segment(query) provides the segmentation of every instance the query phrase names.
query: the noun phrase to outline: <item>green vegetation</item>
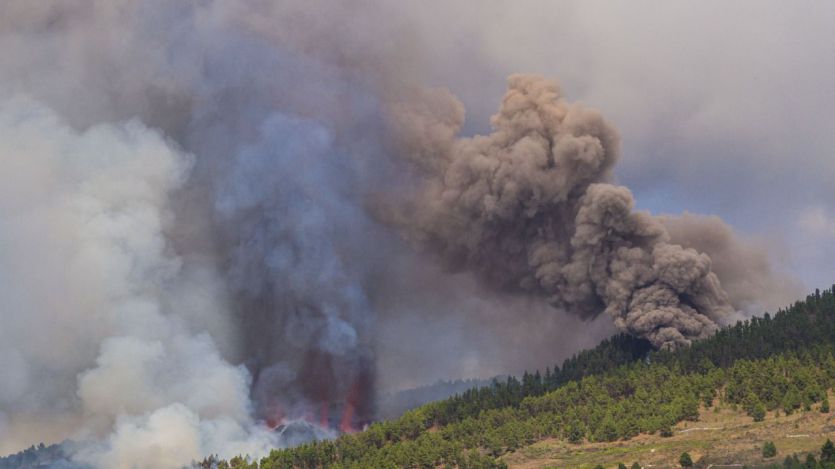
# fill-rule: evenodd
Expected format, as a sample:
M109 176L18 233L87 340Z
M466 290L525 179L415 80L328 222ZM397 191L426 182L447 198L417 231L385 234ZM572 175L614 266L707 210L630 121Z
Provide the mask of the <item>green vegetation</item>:
M683 467L691 467L693 466L693 462L691 457L688 452L683 452L685 453L682 453L679 459L679 464Z
M566 361L562 366L509 379L409 411L398 419L373 424L364 432L284 450L276 450L260 461L260 469L295 468L375 468L412 467L505 468L501 456L550 437L576 443L626 440L645 432L672 435L671 428L680 422L698 420L700 405L712 406L717 398L740 409L757 421L778 410L788 415L820 403L823 410L826 393L835 383L835 295L830 291L816 293L773 316L766 315L725 328L712 337L677 351L650 351L646 342L620 335ZM830 449L822 452L831 456L835 450L829 442Z
M66 461L67 456L62 446L55 444L47 446L41 443L37 446L32 446L15 454L3 457L0 457L0 469L10 469L44 467L50 467L57 461Z
M801 463L797 455L786 456L782 467L789 469L835 469L835 461L833 453L835 450L830 440L827 440L821 450L820 460L817 460L813 454L807 454L803 463Z
M771 441L767 441L763 446L762 452L763 458L771 458L777 455L777 449L775 444Z
M835 446L833 446L833 442L828 438L821 450L821 462L830 463L835 462Z

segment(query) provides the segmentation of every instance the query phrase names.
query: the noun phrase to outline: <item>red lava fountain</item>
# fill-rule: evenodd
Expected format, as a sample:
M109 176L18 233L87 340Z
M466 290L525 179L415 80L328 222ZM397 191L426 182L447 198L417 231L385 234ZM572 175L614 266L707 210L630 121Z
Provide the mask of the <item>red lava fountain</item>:
M358 383L355 382L351 387L350 391L346 397L342 416L339 427L340 432L345 433L352 433L357 431L357 427L354 426L354 419L355 407L359 392L359 388Z
M319 428L346 433L355 433L372 421L374 400L373 377L368 361L354 358L350 360L319 351L310 351L305 355L304 366L295 383L295 388L283 389L279 386L271 389L270 396L261 408L261 414L266 425L272 429L279 429L293 421L304 421ZM293 396L301 395L303 399L289 399Z

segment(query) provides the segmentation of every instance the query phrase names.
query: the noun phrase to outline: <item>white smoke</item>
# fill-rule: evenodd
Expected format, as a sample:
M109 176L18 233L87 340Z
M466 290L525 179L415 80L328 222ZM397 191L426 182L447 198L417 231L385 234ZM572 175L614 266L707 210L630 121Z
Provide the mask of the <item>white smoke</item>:
M185 464L202 455L216 453L231 456L238 453L262 454L275 442L252 422L248 394L251 379L246 369L224 361L210 336L191 332L178 311L169 309L169 298L189 294L179 289L188 287L179 281L181 261L171 250L163 231L174 220L168 206L169 195L185 182L194 158L172 147L160 134L135 121L112 125L97 125L81 133L72 129L50 110L29 99L17 98L0 103L0 158L6 170L0 174L0 214L1 263L0 310L16 312L6 316L0 336L4 350L4 371L0 376L0 402L8 418L45 413L79 415L72 437L82 440L106 438L108 445L88 448L79 458L100 467L131 467L139 461L165 468ZM170 454L148 458L141 445L154 445L157 439L170 446ZM14 426L6 428L2 439L14 445ZM135 439L142 431L155 436L149 442ZM165 428L164 434L154 431L155 427Z
M208 454L257 456L282 443L284 433L269 431L261 421L270 418L309 418L326 426L355 427L372 416L373 368L370 349L372 310L363 282L368 262L351 263L373 242L373 228L362 212L358 167L379 156L373 133L374 97L364 75L349 76L352 69L368 68L371 64L349 65L315 42L339 16L321 15L304 2L289 2L277 7L255 1L246 6L224 1L184 4L159 1L103 1L48 4L14 1L0 5L0 99L3 104L2 178L0 275L3 313L0 451L13 451L37 441L56 442L68 437L84 443L74 459L101 467L171 467ZM309 19L308 27L292 26L300 16ZM270 17L292 28L276 28ZM169 425L164 438L154 430ZM159 454L147 453L163 441Z

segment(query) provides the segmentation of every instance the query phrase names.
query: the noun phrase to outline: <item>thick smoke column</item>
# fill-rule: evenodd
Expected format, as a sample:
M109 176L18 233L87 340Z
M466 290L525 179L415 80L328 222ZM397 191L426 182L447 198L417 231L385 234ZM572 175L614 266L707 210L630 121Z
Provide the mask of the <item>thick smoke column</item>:
M463 106L444 91L426 91L393 107L391 113L402 144L423 174L426 182L406 209L382 215L403 228L414 241L440 256L452 270L472 270L488 284L510 291L533 293L544 297L555 306L588 318L605 310L622 330L648 339L658 347L675 347L709 335L736 309L711 268L710 256L672 242L661 220L646 213L634 211L634 201L629 189L608 183L610 172L618 157L619 139L615 130L596 111L564 100L556 83L537 76L512 75L499 112L490 120L495 131L487 136L456 138L463 121Z
M255 141L240 149L232 162L230 172L218 178L219 188L214 202L215 226L229 289L233 292L239 322L246 336L246 361L255 374L254 396L260 413L274 425L284 417L299 418L312 415L321 426L352 430L372 416L373 378L371 346L372 308L362 283L364 263L351 263L364 243L355 230L366 226L364 216L348 193L346 168L328 130L316 122L276 114L264 119Z
M98 467L180 467L208 454L257 456L296 439L275 426L303 420L320 427L307 433L325 436L357 429L372 417L374 396L373 327L375 315L367 284L380 229L364 214L361 188L372 183L377 173L363 168L380 155L374 79L360 68L374 68L371 48L339 40L340 46L366 51L355 61L332 56L339 48L318 43L333 20L346 18L340 8L332 8L333 19L310 8L310 3L224 2L110 1L49 4L12 1L0 6L0 120L2 180L0 275L0 310L3 316L0 386L0 448L8 452L39 441L78 440L73 460Z

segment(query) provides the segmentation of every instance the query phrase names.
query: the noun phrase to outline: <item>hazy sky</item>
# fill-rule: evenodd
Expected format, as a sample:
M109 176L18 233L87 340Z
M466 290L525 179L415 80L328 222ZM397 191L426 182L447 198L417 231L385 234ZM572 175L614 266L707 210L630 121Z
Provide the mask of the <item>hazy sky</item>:
M70 438L83 442L72 458L99 467L132 467L165 442L157 467L178 467L204 455L264 454L280 441L262 422L284 416L318 415L321 404L343 406L357 421L372 416L374 393L452 378L493 375L549 366L617 331L611 316L585 322L571 308L553 309L542 292L496 288L478 277L480 265L447 266L410 243L398 225L381 217L379 199L408 199L422 188L445 188L450 152L482 139L455 139L461 109L467 109L463 135L486 134L512 74L538 74L560 81L565 99L595 107L619 130L624 150L614 176L633 191L639 208L658 214L716 214L756 244L722 241L712 264L729 294L758 285L757 297L795 298L794 283L763 260L748 270L734 259L760 260L764 244L776 269L793 273L807 291L835 283L835 2L710 1L368 0L68 0L62 1L0 0L0 453ZM442 159L428 183L402 160L410 155L396 144L397 110L415 119L420 151ZM556 237L518 217L500 220L452 208L452 220L487 220L505 242L519 224L553 248ZM525 237L510 250L511 280L530 278L532 256L544 252ZM693 238L694 217L681 217L677 240ZM728 310L727 323L754 310ZM423 87L446 87L464 103L462 107L445 92ZM602 291L610 284L575 275ZM593 262L566 264L588 274ZM656 271L659 256L638 258ZM758 270L780 281L758 283ZM502 153L524 139L499 142ZM564 218L539 218L564 229ZM714 218L702 224L725 227Z
M559 79L568 97L600 108L621 132L625 152L616 170L619 180L634 191L640 207L659 213L693 212L719 215L742 233L763 237L774 244L775 258L801 279L808 289L829 287L835 280L835 112L835 4L824 2L567 2L527 0L514 2L484 1L474 7L472 2L424 2L414 11L417 33L425 46L421 60L429 82L449 88L467 104L467 129L482 133L511 72L535 72ZM443 4L449 12L441 18L436 14Z
M415 86L446 87L462 100L467 113L463 134L486 133L512 73L537 73L560 82L567 100L598 108L622 135L623 153L614 175L635 194L638 206L658 214L694 213L719 216L744 235L766 244L777 269L791 272L810 290L835 283L835 3L758 1L618 2L535 0L206 0L183 2L164 0L0 0L0 334L0 453L71 437L91 439L91 451L77 456L107 468L144 459L157 434L170 443L170 454L187 462L204 454L260 454L276 441L260 422L278 396L299 415L332 398L310 395L302 379L320 356L354 360L347 376L336 377L346 401L360 383L370 382L371 362L381 391L448 378L482 376L547 367L617 331L606 315L590 322L546 304L542 296L511 295L484 286L467 270L452 274L370 213L376 196L408 196L415 181L390 140L389 104L408 102ZM725 287L737 287L749 278L734 274ZM732 255L724 255L723 271L736 271ZM447 112L430 98L422 110Z

